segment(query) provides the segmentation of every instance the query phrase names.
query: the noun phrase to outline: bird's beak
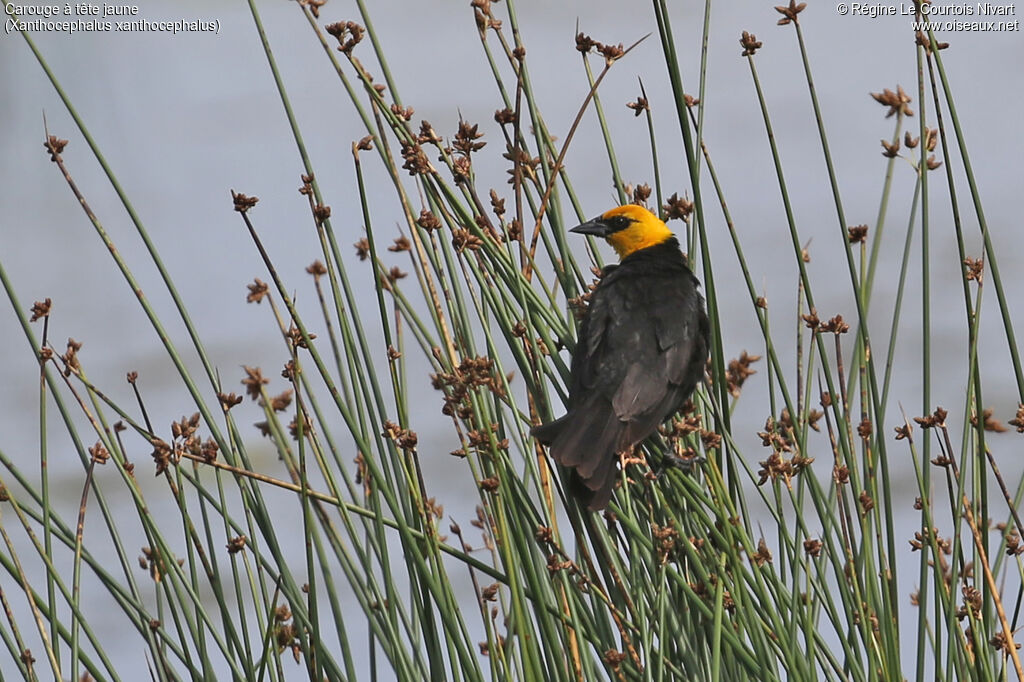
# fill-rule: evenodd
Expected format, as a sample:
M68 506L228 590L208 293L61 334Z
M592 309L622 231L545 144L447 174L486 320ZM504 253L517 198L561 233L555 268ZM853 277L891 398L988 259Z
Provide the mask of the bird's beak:
M599 218L580 224L568 231L579 234L591 235L601 237L605 237L610 233L608 225Z

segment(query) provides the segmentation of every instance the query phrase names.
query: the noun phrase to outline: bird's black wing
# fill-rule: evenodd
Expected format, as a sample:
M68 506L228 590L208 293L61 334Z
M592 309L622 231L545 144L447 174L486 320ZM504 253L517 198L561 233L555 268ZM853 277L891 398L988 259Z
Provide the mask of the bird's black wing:
M589 402L600 400L609 401L614 414L623 427L618 448L623 449L636 444L648 435L687 398L702 376L707 352L707 321L693 275L679 262L648 259L633 263L626 262L604 279L592 297L586 328L574 358L580 364L571 393L587 397Z

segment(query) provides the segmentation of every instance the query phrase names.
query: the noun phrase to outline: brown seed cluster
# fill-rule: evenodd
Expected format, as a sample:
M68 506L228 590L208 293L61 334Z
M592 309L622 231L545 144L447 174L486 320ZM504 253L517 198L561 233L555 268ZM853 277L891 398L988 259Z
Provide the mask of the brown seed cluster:
M728 391L733 398L739 397L743 385L748 377L756 373L756 370L752 369L751 365L760 360L762 356L749 354L745 349L739 357L734 359L729 362L726 372Z
M32 316L29 321L34 322L38 320L49 316L52 306L52 302L50 298L46 298L43 302L35 301L31 309Z
M759 477L758 485L762 485L770 479L774 482L780 478L790 487L792 478L799 474L813 463L814 459L806 457L798 452L788 460L783 457L783 453L793 452L796 447L794 436L794 429L788 413L784 413L783 417L778 421L771 417L766 420L764 430L757 434L762 440L763 446L772 448L773 452L766 460L759 462L762 468L758 471Z
M832 333L838 336L849 332L849 324L846 323L841 315L837 315L823 323L818 316L815 310L812 309L810 313L801 316L808 329L815 333Z
M648 100L641 96L639 96L635 102L627 102L626 107L634 111L634 115L638 117L649 110Z
M245 213L257 204L259 200L258 197L253 196L251 197L241 193L236 193L232 192L234 209L237 212Z
M319 18L319 10L328 0L298 0L300 6L308 7L310 12L315 18Z
M850 244L861 243L865 243L867 238L868 227L865 223L861 225L853 226L848 227L848 240Z
M288 389L275 396L270 397L269 407L275 412L283 412L289 407L292 401L293 391L292 389ZM259 403L262 407L266 406L265 402L261 398Z
M483 244L483 240L465 229L458 228L452 231L452 242L455 247L457 252L461 253L468 249L472 251L478 250Z
M663 206L663 210L666 220L677 219L687 221L693 210L694 206L692 202L684 198L679 197L677 192L667 199L667 203Z
M714 574L709 574L709 584L703 582L695 583L689 583L689 586L693 591L697 597L710 604L714 602L716 598L717 584L719 580L718 576ZM723 590L722 605L726 611L733 613L736 607L735 602L732 598L729 590Z
M1009 424L1015 427L1018 433L1024 433L1024 403L1019 404L1014 418L1007 420Z
M414 453L418 442L418 436L414 431L404 428L386 419L384 426L383 436L391 440L402 449Z
M401 141L401 154L404 160L403 169L407 170L411 176L429 174L433 169L425 153L419 143L405 140Z
M68 144L68 140L58 138L58 136L50 135L44 145L45 149L50 152L51 156L50 160L55 163L57 159L57 155L61 154L64 149Z
M464 120L460 120L458 130L452 145L456 152L460 153L468 157L472 153L481 150L486 144L486 142L477 142L484 135L478 131L478 124L470 124Z
M339 43L338 50L350 56L353 49L363 38L366 30L360 25L355 22L349 21L344 22L338 22L327 25L325 29L328 33L336 38Z
M72 372L77 373L81 368L78 358L78 351L82 349L83 344L74 340L72 337L67 340L66 352L60 356L64 364L64 368L63 373L65 377L70 376Z
M248 290L249 292L246 298L246 303L261 303L264 297L269 293L269 285L258 278L255 278L253 283L247 285Z
M949 412L941 407L937 407L933 414L922 417L913 417L914 421L924 429L939 427L940 428L945 427L945 419Z
M172 464L176 465L182 457L187 455L194 459L207 462L212 462L216 460L219 448L215 441L209 438L204 442L197 434L201 415L197 412L190 417L183 417L178 421L171 423L172 440L170 444L157 437L151 438L150 442L154 449L151 455L156 465L156 475L160 474L167 470Z
M331 207L328 205L322 204L318 204L313 207L313 215L318 226L330 218L331 214Z
M763 537L759 540L757 552L751 556L751 561L760 567L771 562L773 557Z
M899 84L895 92L889 89L884 89L882 93L870 93L872 97L880 104L889 107L886 118L892 117L893 115L908 116L913 116L914 112L908 105L912 100Z
M408 238L403 235L394 239L393 244L388 247L388 251L396 253L411 251L411 244Z
M223 411L226 413L233 407L239 404L243 401L243 397L237 395L233 392L230 393L218 392L217 397Z
M807 3L801 3L797 4L795 0L791 0L787 6L776 6L775 10L784 16L779 20L776 25L786 25L790 23L798 24L798 14L805 9Z
M1006 432L1009 429L993 416L994 412L993 408L984 408L983 413L982 426L985 431L1000 433ZM978 423L977 414L972 414L970 421L973 426L977 427Z
M965 267L965 278L969 281L976 281L981 285L984 266L984 258L973 259L968 257L964 259L963 264Z
M638 205L645 206L648 199L653 191L647 183L635 186L632 192L633 198L633 203Z
M433 388L445 392L442 413L449 416L455 415L466 420L472 413L472 405L469 399L470 392L477 388L485 388L499 396L504 396L504 386L500 379L493 375L493 360L486 357L464 358L459 366L451 372L439 372L431 376Z
M362 238L352 245L356 249L356 254L360 261L365 261L369 257L370 251L370 246L369 242L366 238Z
M417 225L428 232L441 229L442 225L439 219L430 211L426 209L422 209L419 216L416 220Z
M489 27L499 32L502 26L502 21L494 17L491 8L491 4L492 0L472 0L470 4L474 9L474 15L478 30L483 35Z
M511 168L506 171L510 176L507 184L520 184L524 178L536 181L538 176L536 171L541 162L540 157L531 157L527 150L507 144L506 149L502 156L513 164Z
M495 122L502 126L515 123L517 119L514 111L507 107L495 111L494 118Z
M576 49L584 54L596 51L602 54L605 58L606 62L610 63L615 61L623 55L625 51L621 43L617 45L604 44L594 40L581 32L576 35Z
M110 454L106 447L98 440L95 445L89 448L88 451L90 454L92 461L100 465L104 464L109 460Z
M753 56L762 46L762 42L758 41L757 40L755 35L746 31L743 31L739 42L743 48L742 56Z
M318 259L306 267L305 271L309 274L313 275L316 280L328 273L326 266Z
M262 375L261 369L257 367L242 366L247 375L240 383L245 386L247 395L254 400L258 399L261 395L262 390L262 386L269 384L270 380Z

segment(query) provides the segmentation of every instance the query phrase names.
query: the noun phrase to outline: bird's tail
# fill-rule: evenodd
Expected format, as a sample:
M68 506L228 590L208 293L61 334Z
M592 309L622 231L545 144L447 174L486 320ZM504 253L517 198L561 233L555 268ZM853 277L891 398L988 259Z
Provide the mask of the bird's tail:
M572 410L559 419L534 427L532 433L542 444L549 445L552 457L560 464L572 471L568 486L573 494L592 511L598 511L607 506L615 486L616 480L618 452L630 444L621 442L624 434L624 425L617 419L609 403L605 409L594 404Z

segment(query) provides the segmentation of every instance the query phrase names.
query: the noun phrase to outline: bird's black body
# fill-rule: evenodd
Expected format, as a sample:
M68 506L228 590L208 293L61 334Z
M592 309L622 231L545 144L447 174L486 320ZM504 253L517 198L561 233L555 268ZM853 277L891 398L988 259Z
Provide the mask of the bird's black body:
M606 266L579 328L578 340L572 358L567 415L537 427L532 431L539 441L550 446L552 457L563 466L572 469L576 495L592 510L604 509L610 499L617 477L618 453L630 450L650 435L686 401L703 376L708 350L709 326L697 280L687 266L676 239L671 236L663 242L630 252L618 265Z

